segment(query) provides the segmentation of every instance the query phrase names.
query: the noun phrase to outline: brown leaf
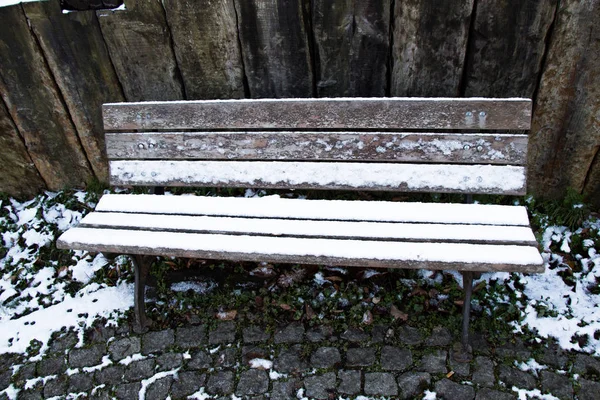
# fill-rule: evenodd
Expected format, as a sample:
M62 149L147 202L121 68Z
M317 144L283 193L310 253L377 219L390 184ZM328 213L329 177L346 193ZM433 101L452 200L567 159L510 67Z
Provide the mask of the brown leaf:
M451 371L446 374L446 378L451 378L454 374L455 372L453 371Z
M324 279L329 281L332 282L341 282L344 280L341 277L337 276L327 276L329 277L325 277Z
M416 288L408 295L411 296L417 296L419 295L426 296L429 294L424 289L420 288Z
M289 311L293 308L289 305L284 303L280 304L279 303L279 307L283 309L284 310Z
M256 268L255 268L249 272L250 275L258 278L267 279L275 276L278 273L272 268L273 267L269 264L265 265L262 265Z
M260 296L256 296L255 299L255 303L257 307L262 308L264 305L264 299Z
M362 323L366 325L371 325L373 322L373 316L371 312L372 311L367 310L363 315Z
M380 298L376 297L373 297L371 300L373 304L378 304L380 302Z
M454 304L458 306L462 306L464 305L464 301L462 300L456 300L455 299Z
M315 314L314 310L312 308L309 304L305 304L305 315L306 319L310 319L314 318Z
M237 310L230 310L232 311L219 312L216 314L216 318L220 320L226 321L233 320L236 318L237 314Z
M408 317L408 314L402 312L394 305L392 305L390 309L390 313L392 317L396 320L400 319L402 321L407 321Z
M305 269L300 268L296 269L287 272L283 274L278 278L277 283L280 287L285 288L292 286L292 285L301 281L306 277L307 273Z

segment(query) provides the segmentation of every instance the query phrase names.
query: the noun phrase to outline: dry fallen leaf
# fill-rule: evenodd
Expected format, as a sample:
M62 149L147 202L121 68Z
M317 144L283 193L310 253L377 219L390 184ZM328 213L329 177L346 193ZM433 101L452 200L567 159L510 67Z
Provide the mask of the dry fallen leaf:
M446 378L450 378L454 375L454 371L451 371L446 374Z
M342 282L343 279L341 277L337 276L327 276L329 277L325 277L324 279L329 281L332 282Z
M372 301L373 304L378 304L380 302L380 298L376 297L373 297L371 301Z
M230 310L232 311L219 312L216 314L216 318L220 320L226 321L233 320L236 318L237 314L237 310Z
M402 312L394 305L392 305L390 309L390 313L395 320L397 320L399 319L403 321L407 321L408 317L408 314Z
M371 312L372 311L367 310L363 315L362 323L366 325L369 325L373 323L373 316Z
M289 305L284 303L280 304L279 303L279 307L283 309L284 310L289 311L293 308Z

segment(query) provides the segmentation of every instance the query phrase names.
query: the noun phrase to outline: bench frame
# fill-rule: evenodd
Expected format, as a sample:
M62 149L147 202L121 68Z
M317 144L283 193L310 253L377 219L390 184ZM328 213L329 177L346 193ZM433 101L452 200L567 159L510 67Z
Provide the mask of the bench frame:
M527 137L519 133L530 128L531 101L527 99L494 99L344 98L339 99L286 99L129 103L107 104L103 106L107 151L110 162L110 184L116 186L150 186L154 194L163 194L165 186L210 186L233 187L335 189L463 193L471 204L473 193L525 195ZM59 247L130 255L135 269L135 330L146 331L150 323L145 314L145 288L150 268L157 255L147 249L101 245L92 241L78 242L67 233L57 241ZM461 343L454 356L457 361L470 361L469 326L473 280L486 270L542 272L544 268L540 258L517 265L485 267L461 266L458 262L444 265L462 272L465 290ZM197 253L174 251L171 255L186 256ZM302 257L293 262L303 263ZM324 177L314 171L323 171Z

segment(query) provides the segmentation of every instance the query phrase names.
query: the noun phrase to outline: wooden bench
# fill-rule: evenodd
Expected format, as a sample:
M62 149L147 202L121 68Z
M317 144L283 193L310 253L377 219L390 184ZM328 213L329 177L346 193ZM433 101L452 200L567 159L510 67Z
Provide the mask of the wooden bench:
M523 195L526 191L526 170L527 136L520 133L530 128L531 101L527 99L345 98L124 103L103 105L107 152L110 162L110 184L117 186L187 186L326 189ZM289 199L111 194L102 197L95 210L59 238L57 246L63 248L132 255L135 267L135 317L138 330L148 327L144 305L145 282L154 256L164 256L384 268L411 268L462 271L464 278L465 296L462 339L463 353L467 354L471 291L474 274L484 271L542 272L544 266L524 206Z

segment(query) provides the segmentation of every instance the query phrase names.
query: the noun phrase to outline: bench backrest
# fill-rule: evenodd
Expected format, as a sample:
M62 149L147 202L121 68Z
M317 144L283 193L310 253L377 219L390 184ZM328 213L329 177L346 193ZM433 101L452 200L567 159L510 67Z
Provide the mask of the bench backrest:
M530 128L532 102L527 99L436 98L340 98L336 99L278 99L125 103L104 104L103 111L111 184L119 186L210 186L233 187L344 189L506 194L525 195L527 138L522 132Z

